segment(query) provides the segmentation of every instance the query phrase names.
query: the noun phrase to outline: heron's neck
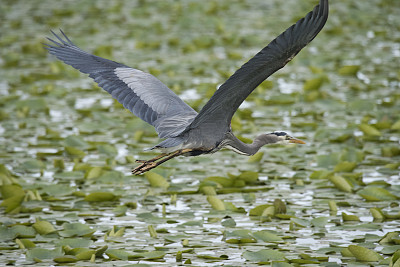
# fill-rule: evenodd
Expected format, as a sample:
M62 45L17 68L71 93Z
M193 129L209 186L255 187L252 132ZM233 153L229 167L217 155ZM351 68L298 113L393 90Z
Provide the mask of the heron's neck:
M244 143L231 133L229 133L224 144L225 147L234 151L240 154L249 155L253 155L258 152L258 151L263 145L276 142L275 137L268 134L264 134L257 136L254 140L252 144L248 144Z

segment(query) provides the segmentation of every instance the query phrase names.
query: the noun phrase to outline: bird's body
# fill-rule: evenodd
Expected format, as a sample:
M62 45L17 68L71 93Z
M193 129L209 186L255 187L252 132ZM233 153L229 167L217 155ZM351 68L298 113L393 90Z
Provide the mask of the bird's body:
M165 139L151 149L160 149L162 154L150 160L139 162L143 163L133 170L133 174L139 174L147 171L172 158L180 155L189 156L196 156L202 154L214 153L223 148L227 148L244 155L254 155L264 144L279 143L304 143L303 141L293 138L282 132L276 132L260 135L255 138L252 144L246 144L240 141L232 132L230 124L233 115L240 105L257 86L272 74L284 66L319 33L325 24L328 16L328 0L320 0L319 4L309 13L285 31L240 68L224 83L219 88L199 113L182 101L179 97L160 81L152 75L116 62L92 55L82 50L71 42L61 30L64 39L53 33L59 42L49 39L53 45L46 44L49 52L64 62L87 74L104 89L134 114L143 120L155 127L159 137Z

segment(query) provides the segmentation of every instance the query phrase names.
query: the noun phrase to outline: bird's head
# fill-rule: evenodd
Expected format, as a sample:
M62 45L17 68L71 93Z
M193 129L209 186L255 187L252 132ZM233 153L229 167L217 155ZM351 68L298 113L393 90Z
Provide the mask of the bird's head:
M269 134L267 135L269 135L271 139L275 141L274 143L281 144L297 143L298 144L305 144L305 142L299 139L292 137L285 132L273 132Z

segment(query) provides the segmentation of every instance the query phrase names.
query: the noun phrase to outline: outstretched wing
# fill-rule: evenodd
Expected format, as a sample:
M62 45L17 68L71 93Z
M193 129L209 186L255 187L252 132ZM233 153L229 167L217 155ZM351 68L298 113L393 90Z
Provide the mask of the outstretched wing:
M93 55L82 50L70 41L70 39L60 30L65 40L51 31L58 41L47 38L54 44L45 44L50 54L55 55L58 59L80 71L87 74L101 87L109 93L129 110L135 115L150 124L154 126L160 138L174 137L180 134L192 121L197 114L193 109L184 102L164 84L152 75L116 62Z
M309 13L303 18L289 28L275 39L233 74L214 94L188 128L191 129L207 124L220 125L220 128L228 128L233 115L240 105L257 86L272 74L286 65L303 48L314 39L316 35L320 32L328 18L328 0L320 0L320 3Z

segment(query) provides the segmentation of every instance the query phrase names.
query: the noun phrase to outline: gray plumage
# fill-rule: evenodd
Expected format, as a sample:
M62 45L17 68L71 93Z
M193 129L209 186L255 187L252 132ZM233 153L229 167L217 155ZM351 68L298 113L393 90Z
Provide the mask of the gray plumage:
M63 38L52 32L58 41L48 38L53 44L46 44L48 52L67 64L87 74L101 87L109 93L135 115L155 127L159 137L166 139L152 148L158 148L167 153L148 161L140 161L144 163L133 171L135 173L142 173L178 155L186 155L193 156L206 153L213 153L224 147L229 148L241 154L251 155L257 152L261 146L270 143L283 143L288 142L305 143L289 136L285 133L273 133L261 135L255 138L253 144L245 144L236 138L231 131L230 124L233 115L240 105L257 86L272 74L284 66L321 31L328 17L328 0L320 0L319 4L303 18L289 28L275 39L239 69L224 83L220 87L198 114L166 86L152 75L116 62L92 55L80 49L60 30Z

